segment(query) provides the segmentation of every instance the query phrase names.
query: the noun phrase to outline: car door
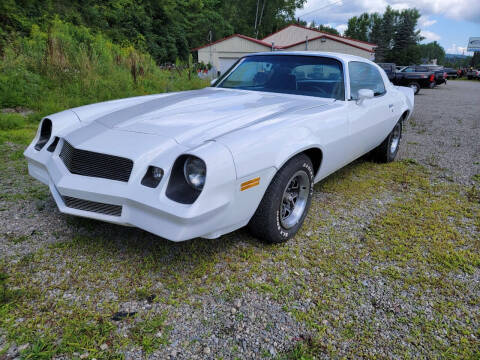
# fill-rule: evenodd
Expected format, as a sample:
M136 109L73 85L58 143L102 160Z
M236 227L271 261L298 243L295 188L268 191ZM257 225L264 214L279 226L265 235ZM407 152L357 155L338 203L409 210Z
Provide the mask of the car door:
M390 130L389 129L394 110L394 100L391 93L388 92L381 74L375 66L365 62L353 61L348 64L349 81L350 87L350 98L348 104L348 112L350 127L350 143L352 159L358 158L380 144ZM371 89L374 93L374 97L360 101L358 99L358 91L361 89Z

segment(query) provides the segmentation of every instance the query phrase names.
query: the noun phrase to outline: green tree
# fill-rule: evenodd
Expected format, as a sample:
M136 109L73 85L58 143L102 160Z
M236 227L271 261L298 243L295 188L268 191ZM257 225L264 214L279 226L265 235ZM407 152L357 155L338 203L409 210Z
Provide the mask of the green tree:
M0 0L0 52L10 36L28 36L33 25L38 25L42 30L46 30L52 20L56 18L77 25L83 25L98 33L105 34L115 42L124 45L133 44L137 49L148 51L158 63L174 61L178 58L186 62L191 49L204 44L211 40L215 40L234 33L240 33L261 38L282 27L295 22L295 11L304 4L306 0L136 0L84 0L80 1L64 0Z
M426 44L421 44L419 45L420 55L423 63L424 62L429 62L435 59L436 59L438 64L443 64L445 60L445 51L443 47L439 45L436 41Z
M418 45L419 42L423 39L420 35L420 30L416 30L416 28L420 14L417 9L404 9L399 14L395 34L393 40L394 42L390 56L391 60L395 60L396 63L404 65L419 63L421 59L420 51Z
M375 56L376 62L392 62L404 65L420 62L421 54L419 47L419 43L422 39L420 32L416 28L420 14L417 9L407 9L400 11L395 10L388 6L383 14L374 13L370 14L364 13L359 16L355 16L349 19L347 28L345 35L352 38L364 41L368 41L377 45Z
M369 34L371 21L370 17L368 13L364 13L359 16L354 16L348 20L348 26L344 34L345 36L359 40L368 41Z
M309 27L323 32L326 33L335 35L340 36L340 33L336 29L326 25L321 24L317 26L311 26Z
M475 68L479 68L480 66L480 52L474 52L474 54L470 61L470 66L474 67Z

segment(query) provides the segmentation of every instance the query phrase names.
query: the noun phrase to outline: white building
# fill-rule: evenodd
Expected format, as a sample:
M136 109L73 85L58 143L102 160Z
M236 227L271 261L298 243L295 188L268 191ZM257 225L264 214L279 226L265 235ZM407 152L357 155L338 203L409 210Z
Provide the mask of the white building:
M252 53L268 51L280 51L284 50L293 51L305 51L303 50L315 51L336 52L360 56L372 60L374 59L376 45L366 42L345 37L322 32L314 29L310 29L296 24L292 24L271 35L261 40L238 34L235 34L212 43L192 50L198 52L198 62L209 63L216 69L222 73L226 71L236 60L245 55Z

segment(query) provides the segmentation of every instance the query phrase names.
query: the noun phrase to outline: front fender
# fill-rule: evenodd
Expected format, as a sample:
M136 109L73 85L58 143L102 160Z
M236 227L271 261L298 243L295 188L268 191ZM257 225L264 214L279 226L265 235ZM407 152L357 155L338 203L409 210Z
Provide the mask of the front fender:
M270 126L263 124L245 128L230 134L220 137L217 141L221 142L230 149L235 165L237 174L237 178L242 178L247 177L265 169L273 167L277 170L281 168L291 157L307 149L314 147L321 149L320 145L316 143L312 132L308 127L300 125L296 127L285 126L278 123Z
M290 158L308 149L315 148L323 151L322 147L314 136L311 129L297 122L296 126L285 126L285 123L272 121L269 125L264 123L242 129L233 133L218 138L217 141L221 142L231 151L235 164L238 179L247 178L269 168L274 168L276 173Z
M40 153L45 158L51 155L46 150L50 144L54 141L55 137L61 137L74 129L82 126L78 118L74 112L70 110L67 110L47 116L41 120L35 136L30 144L24 152L24 156L28 158L35 157ZM46 144L40 152L34 148L39 139L41 126L45 119L50 119L52 123L52 132L50 138Z

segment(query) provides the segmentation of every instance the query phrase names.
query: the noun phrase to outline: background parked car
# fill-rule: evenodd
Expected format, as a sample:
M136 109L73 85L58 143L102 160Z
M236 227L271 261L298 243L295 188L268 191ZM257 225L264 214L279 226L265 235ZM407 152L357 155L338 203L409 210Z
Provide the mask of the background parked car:
M444 72L447 74L447 78L450 79L457 79L455 78L459 77L458 70L453 68L444 68Z
M396 71L397 66L393 63L379 63L378 65L384 69L388 77L393 84L401 86L407 86L412 88L415 94L419 94L420 88L433 88L435 85L435 72L430 71L426 68L418 68L411 66L404 67L402 71Z
M475 69L471 69L467 71L466 75L469 80L474 79L480 79L480 71Z
M435 79L436 85L445 84L447 83L447 74L445 71L443 66L438 65L424 64L423 64L419 67L424 67L431 71L435 72Z

